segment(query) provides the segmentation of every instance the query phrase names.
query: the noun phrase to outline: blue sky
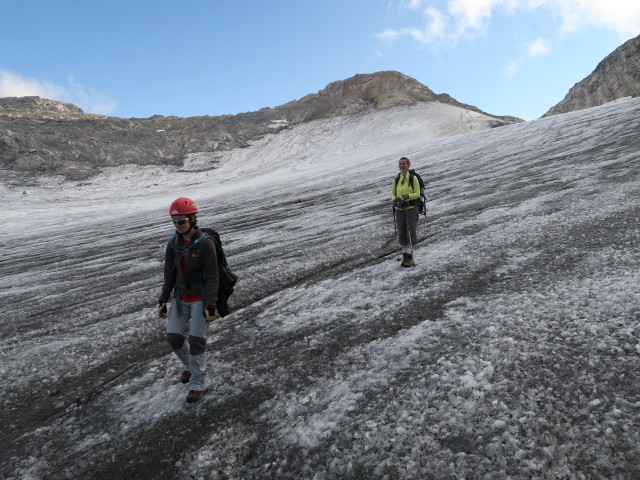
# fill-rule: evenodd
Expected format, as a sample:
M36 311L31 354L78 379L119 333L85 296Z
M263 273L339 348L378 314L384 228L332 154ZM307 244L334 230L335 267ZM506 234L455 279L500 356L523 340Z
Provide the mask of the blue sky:
M148 117L155 114L184 116L232 114L280 105L318 91L331 82L364 73L395 69L420 81L437 93L444 93L495 115L512 115L527 119L538 118L565 96L571 86L591 73L602 59L627 40L640 34L640 2L625 0L260 0L194 1L181 2L158 0L64 1L0 0L2 27L0 31L0 97L34 95L74 103L88 112L124 117Z

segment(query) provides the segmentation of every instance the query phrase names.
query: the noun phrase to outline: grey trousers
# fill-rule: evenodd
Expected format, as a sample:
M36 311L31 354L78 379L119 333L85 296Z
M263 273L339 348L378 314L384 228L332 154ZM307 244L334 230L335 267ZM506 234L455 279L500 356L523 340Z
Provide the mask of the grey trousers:
M417 237L417 223L419 215L417 207L413 207L406 210L395 210L396 226L398 231L399 243L402 246L411 244L413 250L418 242ZM405 216L405 211L406 213L406 219Z
M191 374L189 385L189 390L204 390L206 386L206 360L205 356L206 338L206 323L203 313L203 302L184 302L174 299L170 305L167 323L167 339L172 346L176 355ZM184 333L188 331L189 341L185 341Z

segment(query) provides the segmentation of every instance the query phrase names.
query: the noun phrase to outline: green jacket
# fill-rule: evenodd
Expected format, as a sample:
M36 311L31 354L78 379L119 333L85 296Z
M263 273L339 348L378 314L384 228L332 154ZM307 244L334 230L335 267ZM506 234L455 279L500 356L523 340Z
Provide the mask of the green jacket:
M417 177L413 174L412 182L412 186L409 184L410 172L407 172L405 176L400 175L400 179L397 184L394 177L390 198L393 200L397 197L401 197L405 194L408 194L409 198L405 201L410 203L406 208L402 206L396 206L396 210L401 210L413 208L416 206L414 201L420 196L420 185Z

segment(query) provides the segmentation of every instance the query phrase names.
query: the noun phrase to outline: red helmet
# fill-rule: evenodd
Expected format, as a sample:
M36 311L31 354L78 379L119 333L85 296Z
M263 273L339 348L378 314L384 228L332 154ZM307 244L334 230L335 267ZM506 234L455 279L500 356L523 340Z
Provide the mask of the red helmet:
M188 198L184 197L180 197L173 201L169 209L169 215L183 215L190 214L198 212L195 202Z

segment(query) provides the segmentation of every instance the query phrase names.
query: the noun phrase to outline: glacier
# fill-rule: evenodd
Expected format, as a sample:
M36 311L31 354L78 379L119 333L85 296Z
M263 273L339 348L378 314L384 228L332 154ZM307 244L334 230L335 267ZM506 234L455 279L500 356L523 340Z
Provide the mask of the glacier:
M93 178L79 183L59 177L29 177L3 170L0 197L6 207L0 266L1 333L2 477L8 479L110 478L199 479L636 478L640 476L640 194L640 99L635 99L494 129L485 115L434 102L305 123L266 136L244 149L189 155L181 167L130 166L106 169ZM193 197L200 209L199 223L220 231L230 265L241 278L231 302L235 312L208 327L209 391L196 405L185 404L186 389L177 379L182 369L164 341L164 321L155 317L164 249L173 230L166 209L179 196ZM400 269L389 194L399 156L407 156L427 181L427 218L419 220L416 268Z

